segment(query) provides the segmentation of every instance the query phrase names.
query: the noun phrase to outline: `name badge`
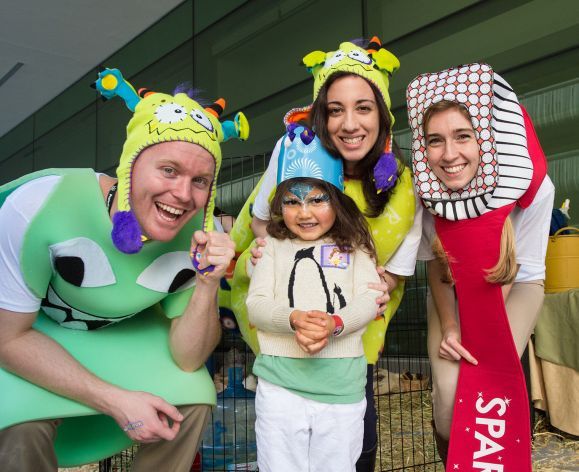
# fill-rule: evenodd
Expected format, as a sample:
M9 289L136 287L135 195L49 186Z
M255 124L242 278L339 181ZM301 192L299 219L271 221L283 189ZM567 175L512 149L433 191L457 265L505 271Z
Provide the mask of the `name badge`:
M350 262L350 254L348 253L341 252L338 246L334 245L322 245L321 250L321 267L345 269L349 266Z

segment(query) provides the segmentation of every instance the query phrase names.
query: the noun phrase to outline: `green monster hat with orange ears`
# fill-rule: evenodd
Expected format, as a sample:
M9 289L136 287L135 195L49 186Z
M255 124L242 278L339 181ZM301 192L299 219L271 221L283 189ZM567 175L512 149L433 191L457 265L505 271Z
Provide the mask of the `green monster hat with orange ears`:
M130 254L139 252L143 243L143 236L138 222L131 208L131 176L135 161L144 149L155 144L174 141L183 141L199 145L208 151L215 159L215 174L205 212L203 230L208 232L212 227L217 177L222 158L220 143L234 137L245 141L249 135L249 125L244 114L240 112L236 114L233 121L220 122L219 118L225 107L225 101L221 98L208 107L203 107L184 93L179 93L174 96L140 89L138 94L117 69L106 69L99 73L99 77L94 86L102 95L104 100L117 96L123 98L127 106L134 114L127 127L127 138L124 144L117 171L118 183L118 210L113 217L112 241L121 252Z
M338 50L328 52L314 51L306 55L303 59L303 63L314 76L314 87L313 100L316 99L322 86L331 75L338 71L349 72L360 76L369 81L378 88L389 110L392 106L389 94L389 80L392 74L401 66L397 57L383 47L378 37L374 35L366 49L360 47L350 42L341 43ZM392 124L394 123L394 116L390 113Z

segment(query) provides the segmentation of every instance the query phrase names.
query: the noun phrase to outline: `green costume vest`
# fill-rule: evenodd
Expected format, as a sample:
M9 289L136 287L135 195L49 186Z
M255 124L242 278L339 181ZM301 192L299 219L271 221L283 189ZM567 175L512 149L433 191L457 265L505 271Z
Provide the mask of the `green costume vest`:
M26 182L45 175L62 175L61 179L31 222L24 237L21 255L21 271L28 286L43 302L34 328L51 337L61 344L85 367L103 380L127 389L150 392L175 405L192 404L215 404L216 398L212 380L204 367L192 373L181 371L170 355L168 336L171 318L182 314L194 289L194 281L189 255L191 234L202 227L203 214L196 215L173 241L165 243L149 241L138 254L123 254L114 247L110 236L112 225L93 170L72 170L49 170L36 173L0 187L0 205L11 192ZM52 418L63 418L55 444L60 467L95 461L113 454L130 445L130 440L112 419L84 405L50 392L0 368L0 429L22 422Z

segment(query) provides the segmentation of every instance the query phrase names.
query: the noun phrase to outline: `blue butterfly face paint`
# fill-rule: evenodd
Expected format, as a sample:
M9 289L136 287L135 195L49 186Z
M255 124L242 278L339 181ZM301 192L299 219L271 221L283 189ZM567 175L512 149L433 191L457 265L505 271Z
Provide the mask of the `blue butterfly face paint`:
M329 195L310 185L296 184L290 188L290 192L283 197L282 204L282 209L284 210L301 206L304 211L308 208L312 209L321 208L325 208L330 206L330 199Z
M290 192L297 196L300 200L304 201L306 197L314 188L312 185L307 184L300 182L296 182L289 188Z

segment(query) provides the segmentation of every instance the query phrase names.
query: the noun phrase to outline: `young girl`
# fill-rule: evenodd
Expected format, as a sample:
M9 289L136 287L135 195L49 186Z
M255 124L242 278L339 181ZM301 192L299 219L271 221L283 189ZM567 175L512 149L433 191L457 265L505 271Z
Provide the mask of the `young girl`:
M374 246L363 216L351 199L343 194L343 176L341 160L327 153L316 138L311 141L312 132L299 127L290 131L283 142L279 160L278 185L272 202L267 241L261 260L254 270L247 300L249 320L257 328L260 353L254 365L254 372L259 378L256 400L256 431L259 469L263 471L354 471L356 461L361 453L364 427L366 368L362 339L366 326L376 315L376 298L380 293L367 285L380 282L375 269Z

